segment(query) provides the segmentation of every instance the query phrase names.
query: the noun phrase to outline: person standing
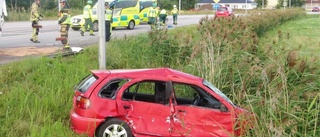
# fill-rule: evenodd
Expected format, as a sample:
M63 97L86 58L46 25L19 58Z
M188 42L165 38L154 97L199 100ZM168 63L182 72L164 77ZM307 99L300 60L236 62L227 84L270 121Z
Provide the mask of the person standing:
M31 13L30 18L32 25L31 23L33 30L32 35L30 39L32 42L36 43L40 43L40 41L38 41L39 27L40 29L41 25L39 25L39 20L41 20L42 15L38 12L40 4L40 0L35 0L33 4L31 6Z
M165 23L167 16L167 11L164 9L162 9L159 14L159 20L161 24L161 25L165 25Z
M6 1L4 0L0 0L0 33L2 31L4 22L4 17L7 16L6 3Z
M154 2L151 8L150 6L150 8L148 16L148 24L150 24L151 28L151 29L155 29L155 25L157 16L157 12L156 8L157 4L155 3Z
M88 0L87 3L88 4L84 7L83 12L83 18L85 19L85 23L83 28L82 29L80 33L83 37L84 35L84 33L87 29L89 25L90 28L90 36L96 36L93 34L93 30L92 15L92 8L91 6L93 2L91 1L93 0Z
M106 42L109 42L111 35L112 27L111 23L112 25L112 18L113 12L114 11L110 10L109 3L107 2L105 2L105 33L106 31L105 38Z
M173 24L176 25L177 25L178 11L177 6L175 5L173 5L173 10L171 12L173 16Z
M71 17L70 13L70 9L68 5L67 4L67 0L60 0L61 11L60 9L59 14L59 19L58 24L61 26L60 31L60 37L64 39L61 39L61 43L63 44L63 51L70 51L70 47L68 39L68 31L70 27L71 22L70 15Z

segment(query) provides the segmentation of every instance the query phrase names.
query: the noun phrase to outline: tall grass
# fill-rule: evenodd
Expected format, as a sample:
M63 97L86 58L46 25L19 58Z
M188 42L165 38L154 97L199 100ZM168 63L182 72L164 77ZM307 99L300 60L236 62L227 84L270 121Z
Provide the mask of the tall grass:
M210 81L225 93L237 104L253 112L258 118L253 130L251 136L267 137L272 136L316 136L320 134L319 125L319 114L320 108L319 103L320 93L319 68L319 61L310 56L320 49L317 45L310 45L304 48L299 48L299 32L305 34L310 30L299 30L307 25L313 25L307 28L319 28L316 24L317 18L302 18L300 11L284 11L280 10L267 13L269 16L251 15L255 20L248 18L233 18L225 19L203 18L198 25L170 30L152 31L147 34L143 34L136 37L127 37L109 42L107 49L107 69L128 68L143 68L168 67L190 73L204 78ZM78 136L70 130L68 113L72 105L73 86L89 73L89 70L98 68L98 46L93 46L86 49L84 53L72 57L51 59L46 57L27 59L23 61L9 64L0 67L0 126L0 136ZM289 15L290 17L269 18L270 24L263 26L254 23L268 23L265 18L272 16L284 16ZM311 35L305 43L318 42ZM291 33L289 39L285 37L287 33ZM307 51L310 53L301 55ZM294 25L298 23L305 25ZM281 12L289 12L284 14ZM264 20L260 20L259 16ZM278 27L280 25L285 28ZM310 48L314 50L306 50Z

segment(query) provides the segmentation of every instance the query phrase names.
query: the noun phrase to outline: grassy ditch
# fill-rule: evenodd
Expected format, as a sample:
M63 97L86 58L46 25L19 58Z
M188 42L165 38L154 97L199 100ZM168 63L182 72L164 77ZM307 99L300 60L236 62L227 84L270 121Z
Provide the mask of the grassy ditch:
M259 120L255 125L251 136L267 137L274 136L315 136L320 134L319 121L320 104L319 100L320 94L319 67L319 41L318 37L320 33L313 30L320 29L317 16L306 17L301 10L277 10L269 11L262 14L245 17L223 19L203 18L198 25L194 26L156 32L152 32L134 37L127 37L122 40L114 40L107 44L107 69L128 68L141 68L168 67L190 73L207 79L229 96L235 103L255 113ZM73 57L52 59L48 58L31 58L21 62L11 63L0 67L0 126L0 136L77 136L70 129L68 114L72 105L73 87L76 83L89 73L89 70L98 68L98 47L94 46L86 49L84 53Z

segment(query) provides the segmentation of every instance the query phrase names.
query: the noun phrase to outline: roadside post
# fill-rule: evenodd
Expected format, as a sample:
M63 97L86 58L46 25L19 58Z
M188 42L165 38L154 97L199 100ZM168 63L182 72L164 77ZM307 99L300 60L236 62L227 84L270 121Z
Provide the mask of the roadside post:
M287 1L285 1L287 0L283 1L283 4L284 10L287 5Z
M213 0L214 4L213 5L213 9L216 10L220 8L220 4L217 3L221 0Z
M105 40L105 34L106 36L105 29L105 1L103 0L99 0L98 3L98 13L99 37L99 69L101 70L106 69L106 50L107 44Z

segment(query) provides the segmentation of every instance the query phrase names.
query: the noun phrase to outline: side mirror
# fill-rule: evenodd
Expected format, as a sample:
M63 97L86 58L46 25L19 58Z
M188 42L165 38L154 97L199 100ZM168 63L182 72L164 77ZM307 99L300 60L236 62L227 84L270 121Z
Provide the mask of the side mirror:
M223 112L228 112L228 108L223 104L221 102L220 107L220 111Z

